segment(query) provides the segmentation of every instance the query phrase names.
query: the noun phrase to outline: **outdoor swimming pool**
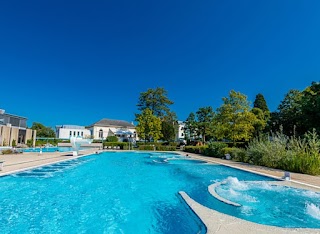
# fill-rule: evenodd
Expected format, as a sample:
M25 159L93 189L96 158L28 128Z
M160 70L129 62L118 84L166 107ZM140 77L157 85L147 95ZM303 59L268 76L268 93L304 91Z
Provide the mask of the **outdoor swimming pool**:
M117 153L107 152L99 155L92 155L69 161L31 170L0 178L0 185L2 189L0 196L2 203L0 207L0 226L2 233L23 232L31 232L35 233L44 232L63 232L77 233L82 232L103 233L205 233L205 227L187 206L177 193L182 190L186 192L189 196L198 202L217 211L255 222L271 225L290 227L303 227L320 228L320 223L316 215L316 204L320 203L320 194L309 192L299 206L294 205L294 209L302 209L299 214L287 208L290 214L287 216L278 211L266 216L260 214L266 212L265 206L270 200L277 201L279 196L279 205L284 196L274 191L271 196L247 195L255 198L255 209L243 208L249 204L239 207L235 207L222 203L209 194L207 187L216 181L221 181L226 179L230 176L238 178L240 184L244 181L271 181L273 179L219 165L214 165L192 160L181 160L181 156L174 154L139 152L125 152ZM219 187L221 195L228 195L227 190L231 188L226 183L225 187ZM294 196L289 196L287 205L295 204ZM298 215L298 219L291 219L294 215ZM289 194L293 191L289 190L285 194ZM309 214L313 208L315 213ZM310 204L308 209L304 204ZM281 205L276 209L282 209ZM281 222L277 221L281 216Z

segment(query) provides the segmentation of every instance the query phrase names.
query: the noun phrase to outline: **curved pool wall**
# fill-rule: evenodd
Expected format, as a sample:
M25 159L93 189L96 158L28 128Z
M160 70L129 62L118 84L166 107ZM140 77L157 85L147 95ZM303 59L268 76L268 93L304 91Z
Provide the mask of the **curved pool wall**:
M154 153L148 152L133 152L115 153L109 152L98 155L92 155L77 159L75 165L50 165L57 168L41 168L6 177L0 179L0 185L3 189L0 198L4 202L0 209L0 230L21 232L33 230L37 232L60 231L66 232L71 230L77 232L90 231L97 232L152 233L192 233L203 232L204 226L181 202L177 195L178 191L185 191L194 200L207 207L226 214L262 224L284 227L304 227L319 228L320 224L308 226L309 220L315 218L306 213L299 222L292 223L290 216L282 219L282 223L277 222L278 217L265 217L255 213L251 214L240 208L226 204L214 198L208 191L208 186L216 182L223 181L231 175L241 181L276 181L271 178L219 165L204 163L195 163L190 160L186 163L177 164L173 163L184 157L174 154ZM154 161L168 160L162 164ZM261 208L266 212L263 208L264 201L261 201ZM310 211L317 211L310 205Z

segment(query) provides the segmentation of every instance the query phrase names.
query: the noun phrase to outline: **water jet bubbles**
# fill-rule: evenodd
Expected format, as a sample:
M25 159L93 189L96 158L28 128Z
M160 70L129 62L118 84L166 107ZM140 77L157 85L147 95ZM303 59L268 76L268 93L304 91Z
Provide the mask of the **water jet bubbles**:
M307 214L316 219L320 220L320 206L318 206L312 203L307 202L306 205L306 214Z

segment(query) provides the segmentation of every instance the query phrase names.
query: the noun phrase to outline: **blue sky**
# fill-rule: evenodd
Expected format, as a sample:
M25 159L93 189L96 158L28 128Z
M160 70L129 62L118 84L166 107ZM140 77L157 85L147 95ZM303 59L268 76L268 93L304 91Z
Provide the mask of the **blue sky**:
M169 98L175 102L172 108L181 120L185 120L189 113L201 107L210 105L216 108L221 105L221 98L227 95L231 89L245 93L252 102L256 94L260 92L264 95L271 110L275 110L289 89L303 89L313 81L320 81L320 1L271 0L265 1L230 1L213 0L205 1L120 1L67 1L17 1L13 0L0 2L0 107L11 113L28 117L30 126L34 120L52 126L59 124L71 124L88 125L102 118L133 120L139 93L150 88L163 87L169 92Z

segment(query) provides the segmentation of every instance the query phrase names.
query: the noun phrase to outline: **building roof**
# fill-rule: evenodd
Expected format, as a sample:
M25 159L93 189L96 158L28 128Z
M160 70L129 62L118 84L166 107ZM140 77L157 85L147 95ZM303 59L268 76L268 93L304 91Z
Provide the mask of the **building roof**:
M87 127L96 126L110 126L127 127L136 127L133 124L126 121L121 120L117 120L107 119L106 118L99 120L99 121L92 124Z
M84 126L74 125L56 125L56 128L73 129L85 129L85 127Z

